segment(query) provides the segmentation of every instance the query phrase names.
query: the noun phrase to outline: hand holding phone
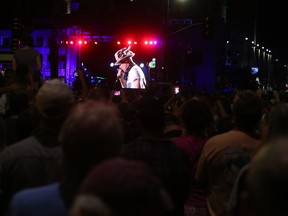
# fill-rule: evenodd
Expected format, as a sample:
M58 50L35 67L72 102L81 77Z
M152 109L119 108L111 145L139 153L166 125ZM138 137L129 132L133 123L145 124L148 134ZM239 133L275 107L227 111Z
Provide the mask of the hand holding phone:
M120 96L121 94L121 92L119 91L115 91L114 94L114 96Z
M174 86L174 94L179 94L180 91L180 87L178 86Z

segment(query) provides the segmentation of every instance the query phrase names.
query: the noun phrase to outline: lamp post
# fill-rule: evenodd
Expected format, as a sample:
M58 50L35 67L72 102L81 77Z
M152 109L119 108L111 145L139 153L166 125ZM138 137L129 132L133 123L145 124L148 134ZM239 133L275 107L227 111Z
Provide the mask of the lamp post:
M164 40L163 59L163 68L165 72L165 75L168 76L169 74L169 40L171 35L181 31L184 29L181 29L173 33L171 33L170 25L171 13L171 0L164 0L166 1L165 4L165 24L163 32L164 34L163 36ZM179 2L181 1L184 2L184 0L176 0ZM163 74L162 72L162 76L163 78Z
M170 0L166 0L165 15L164 27L163 32L164 45L163 50L163 65L160 77L160 79L163 79L165 73L166 74L167 74L168 62L168 46L169 28L170 10Z
M170 27L171 14L172 10L171 9L173 5L171 0L164 0L166 1L165 16L165 20L164 37L164 68L166 77L169 76L170 71L169 64L169 58L170 54L169 49L170 36L172 35L171 32L172 29ZM178 1L180 0L177 0ZM174 17L173 18L174 20Z

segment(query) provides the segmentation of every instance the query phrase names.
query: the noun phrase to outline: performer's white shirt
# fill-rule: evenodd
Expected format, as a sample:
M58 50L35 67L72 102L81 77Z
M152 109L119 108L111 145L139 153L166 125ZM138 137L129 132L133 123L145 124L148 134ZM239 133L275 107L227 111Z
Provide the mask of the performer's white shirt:
M145 75L142 69L136 64L129 70L126 84L126 88L139 88L133 84L136 79L140 79L140 87L141 89L145 89L146 87L146 80Z

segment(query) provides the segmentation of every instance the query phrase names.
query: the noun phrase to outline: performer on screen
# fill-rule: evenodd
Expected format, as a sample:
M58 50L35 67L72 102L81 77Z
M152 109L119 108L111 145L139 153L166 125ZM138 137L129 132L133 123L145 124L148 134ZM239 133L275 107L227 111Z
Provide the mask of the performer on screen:
M146 88L146 80L145 75L143 71L132 59L135 54L135 53L130 50L130 46L127 48L123 48L117 51L114 56L116 60L115 64L119 67L117 75L117 80L119 80L121 84L122 88L144 89Z

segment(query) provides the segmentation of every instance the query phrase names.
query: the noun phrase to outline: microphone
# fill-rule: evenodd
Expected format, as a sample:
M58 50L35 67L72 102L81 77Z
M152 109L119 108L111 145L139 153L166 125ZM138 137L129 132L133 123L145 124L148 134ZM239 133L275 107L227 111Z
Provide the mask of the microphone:
M122 74L121 70L122 71L119 67L119 69L117 69L117 74L116 79L114 85L114 90L119 90L121 85L120 82L120 80L119 80L122 75Z

